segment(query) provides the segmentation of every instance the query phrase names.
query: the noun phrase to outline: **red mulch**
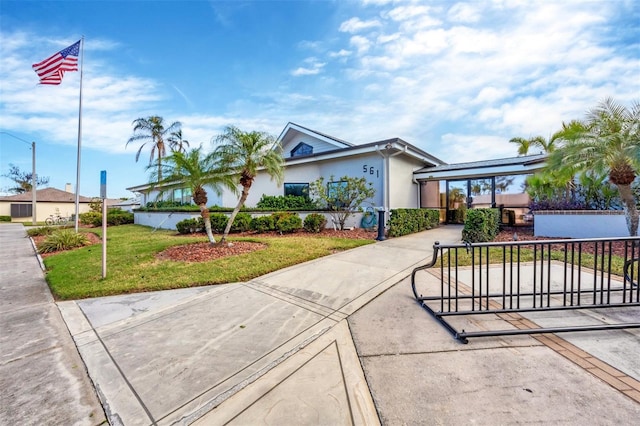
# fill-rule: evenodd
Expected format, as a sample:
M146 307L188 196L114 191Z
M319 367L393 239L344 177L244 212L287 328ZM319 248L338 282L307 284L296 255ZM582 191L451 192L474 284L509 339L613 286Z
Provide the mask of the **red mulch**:
M548 240L569 239L571 238L559 238L537 237L533 235L533 230L530 228L513 228L502 230L494 240L496 242L503 242L514 241L516 236L518 241L539 241ZM624 257L625 253L625 246L624 242L613 242L611 248L611 250L614 255ZM592 254L595 252L595 243L582 243L582 252ZM555 251L564 251L564 244L554 244L550 248ZM609 248L607 243L605 247L605 251L608 252ZM602 253L603 248L600 244L599 253Z

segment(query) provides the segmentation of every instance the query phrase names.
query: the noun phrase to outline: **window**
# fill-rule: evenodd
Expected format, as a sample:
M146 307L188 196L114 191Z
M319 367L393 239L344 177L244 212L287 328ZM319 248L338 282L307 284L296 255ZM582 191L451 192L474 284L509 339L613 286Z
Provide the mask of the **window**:
M11 204L10 207L11 217L15 218L19 218L28 217L32 216L32 205L30 204Z
M290 195L295 196L300 196L309 197L309 183L284 183L284 195L286 196Z
M333 182L327 182L327 195L330 207L342 208L345 204L344 202L345 192L347 188L347 181L337 181Z
M186 204L190 204L192 195L191 190L190 188L177 188L173 190L173 200L174 202L178 202Z
M313 154L313 147L303 142L300 142L296 147L292 149L290 153L292 158L293 157L309 155Z

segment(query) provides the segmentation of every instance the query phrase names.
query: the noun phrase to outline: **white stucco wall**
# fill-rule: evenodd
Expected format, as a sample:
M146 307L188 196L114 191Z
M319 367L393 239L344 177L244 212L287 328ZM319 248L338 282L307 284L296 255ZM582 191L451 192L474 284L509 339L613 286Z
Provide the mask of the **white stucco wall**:
M534 216L534 236L561 238L609 238L630 236L626 223L624 212L612 212L608 211L604 212L579 211L575 212L561 211L554 214L550 212L536 212Z
M419 168L423 165L414 161L410 161L407 157L401 156L389 157L389 175L390 179L389 204L391 208L418 208L418 196L419 186L413 183L413 170Z

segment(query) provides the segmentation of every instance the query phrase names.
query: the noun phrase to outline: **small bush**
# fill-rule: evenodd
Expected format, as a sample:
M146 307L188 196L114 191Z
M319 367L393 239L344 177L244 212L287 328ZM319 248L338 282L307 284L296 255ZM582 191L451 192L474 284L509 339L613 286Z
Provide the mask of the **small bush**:
M47 236L43 242L39 245L38 250L39 253L48 253L58 251L71 249L84 246L90 243L85 234L77 233L71 229L59 229Z
M239 212L236 216L231 227L230 232L245 232L250 229L251 219L251 215L248 213Z
M133 213L118 209L111 209L113 210L108 210L107 215L107 224L110 226L115 226L127 224L134 224L134 217Z
M82 213L79 216L79 222L84 225L95 226L97 227L102 225L102 214L98 212L90 211L92 212Z
M202 218L192 218L190 219L185 219L176 223L176 227L177 231L181 234L190 234L198 232L204 232L204 222Z
M276 230L282 233L291 233L301 229L303 225L302 220L297 214L293 213L286 214L278 214L278 218L275 223Z
M217 233L223 233L226 227L228 220L228 216L222 213L214 213L210 215L210 220L211 224L212 232Z
M466 219L462 233L463 241L471 243L493 241L499 232L500 214L499 209L471 209L467 211Z
M250 225L250 229L259 233L274 231L275 227L274 217L271 215L267 216L262 216L254 217L251 221Z
M1 215L0 216L0 222L11 222L11 216Z
M305 218L303 226L306 231L313 233L318 233L322 231L326 227L327 221L326 217L324 215L317 213L311 213Z
M45 227L40 227L28 229L27 233L30 237L50 235L56 228L48 226L43 226Z

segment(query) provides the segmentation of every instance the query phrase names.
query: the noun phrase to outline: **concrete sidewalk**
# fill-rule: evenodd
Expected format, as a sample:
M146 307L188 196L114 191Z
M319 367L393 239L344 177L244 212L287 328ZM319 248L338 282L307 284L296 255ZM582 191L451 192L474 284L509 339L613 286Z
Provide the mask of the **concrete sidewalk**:
M42 425L46 424L67 425L97 425L105 423L105 416L76 348L49 290L30 240L22 224L0 224L0 425Z
M413 268L431 258L433 242L452 243L460 240L461 227L448 225L413 235L387 240L278 271L245 283L109 297L57 303L85 363L111 425L226 424L333 425L350 424L514 424L535 422L545 424L636 424L640 414L640 334L639 330L578 333L559 336L548 335L477 339L466 345L459 344L413 300L407 277ZM503 327L505 322L495 317L469 321L482 328ZM18 386L14 388L26 398L31 395ZM552 316L530 320L553 322ZM638 310L612 315L639 315ZM11 411L6 419L20 419ZM8 372L0 370L3 383Z

